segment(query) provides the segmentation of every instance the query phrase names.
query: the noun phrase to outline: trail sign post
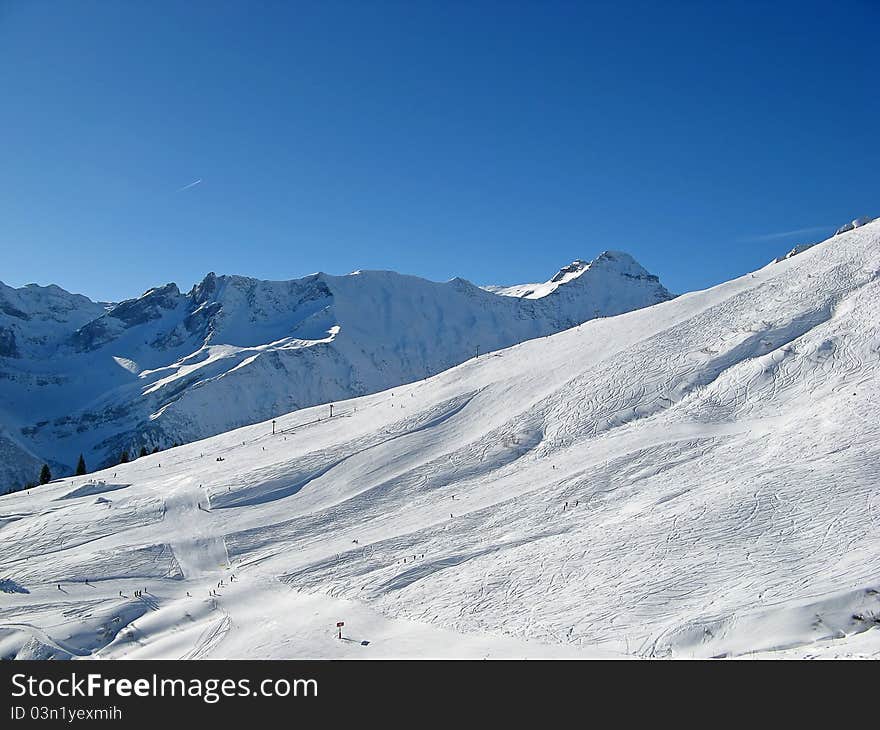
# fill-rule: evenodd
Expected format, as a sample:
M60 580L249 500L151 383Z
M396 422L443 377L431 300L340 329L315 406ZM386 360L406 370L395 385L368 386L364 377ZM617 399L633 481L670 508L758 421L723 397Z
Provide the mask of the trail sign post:
M344 622L337 622L336 625L338 629L338 637L341 641L342 635L342 627L344 626Z

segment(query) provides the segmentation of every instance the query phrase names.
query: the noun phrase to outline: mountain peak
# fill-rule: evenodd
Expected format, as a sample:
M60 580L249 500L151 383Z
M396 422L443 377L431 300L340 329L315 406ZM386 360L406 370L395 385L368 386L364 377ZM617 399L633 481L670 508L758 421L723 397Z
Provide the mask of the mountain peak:
M671 294L660 284L657 276L650 273L628 253L616 250L605 250L592 260L576 259L562 268L546 282L508 286L496 286L484 287L489 291L504 296L528 299L542 299L579 280L584 285L606 288L614 286L610 283L621 278L629 280L642 280L655 288L657 295L656 302L671 298Z

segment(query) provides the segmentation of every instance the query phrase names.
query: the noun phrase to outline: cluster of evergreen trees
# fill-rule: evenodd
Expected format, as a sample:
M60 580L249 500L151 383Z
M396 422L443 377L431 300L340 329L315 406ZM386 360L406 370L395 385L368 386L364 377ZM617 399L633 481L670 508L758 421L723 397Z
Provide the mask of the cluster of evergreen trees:
M8 489L3 494L9 494L49 483L53 478L48 464L43 464L39 475L38 482L31 481L18 488L14 487ZM74 476L82 476L89 473L84 459L84 455L80 453ZM142 446L136 458L138 458L159 452L160 448L156 446L149 452L146 446ZM119 458L119 464L128 463L130 460L129 450L123 450ZM180 444L176 442L171 446L176 448Z
M37 482L30 481L19 487L12 487L6 490L3 494L8 494L46 484L52 480L52 476L50 468L47 464L43 464ZM82 454L80 457L80 461L84 464Z

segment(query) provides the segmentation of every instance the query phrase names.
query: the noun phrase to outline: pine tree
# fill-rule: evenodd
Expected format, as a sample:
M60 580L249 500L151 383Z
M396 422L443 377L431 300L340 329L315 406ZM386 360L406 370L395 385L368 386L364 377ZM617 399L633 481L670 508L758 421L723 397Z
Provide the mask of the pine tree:
M153 454L155 454L159 452L159 447L157 446L156 445L152 451Z
M80 454L75 473L76 476L81 476L86 474L87 470L83 455Z
M47 484L52 478L50 470L48 465L44 464L42 467L39 478L39 484L43 485Z
M146 456L148 453L146 446L142 446L139 453L139 458L142 457Z
M126 463L129 461L129 455L127 450L124 450L121 455L119 464Z

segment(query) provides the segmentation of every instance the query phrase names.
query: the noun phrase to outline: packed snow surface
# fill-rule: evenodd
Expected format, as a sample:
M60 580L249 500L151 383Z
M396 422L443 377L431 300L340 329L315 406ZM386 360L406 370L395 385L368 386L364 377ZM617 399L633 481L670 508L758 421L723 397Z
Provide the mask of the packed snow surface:
M470 360L441 374L350 401L300 410L260 423L93 474L0 498L0 655L8 657L524 657L528 656L701 657L878 656L880 643L880 223L874 221L728 283L620 316L596 319L558 334Z

